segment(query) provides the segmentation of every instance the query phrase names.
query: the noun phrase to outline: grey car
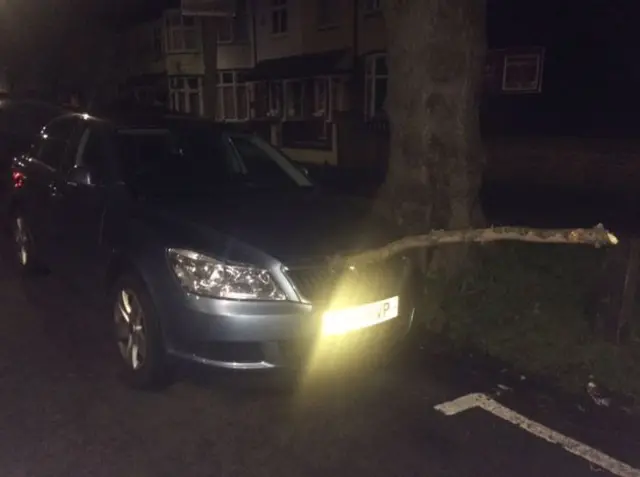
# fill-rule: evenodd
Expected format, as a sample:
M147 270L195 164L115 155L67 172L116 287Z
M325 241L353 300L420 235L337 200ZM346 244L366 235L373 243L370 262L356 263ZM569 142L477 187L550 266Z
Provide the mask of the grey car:
M398 236L393 225L373 214L368 203L327 194L312 184L306 174L277 149L258 137L204 120L145 112L96 116L69 113L48 124L30 152L14 160L12 175L20 178L11 198L11 220L17 260L26 274L44 270L100 303L106 298L123 376L130 385L143 388L166 384L167 371L177 362L241 370L284 368L303 369L317 352L321 343L327 360L341 343L363 343L363 356L380 350L408 332L414 314L411 261L401 256L364 268L330 265L328 258L384 244Z

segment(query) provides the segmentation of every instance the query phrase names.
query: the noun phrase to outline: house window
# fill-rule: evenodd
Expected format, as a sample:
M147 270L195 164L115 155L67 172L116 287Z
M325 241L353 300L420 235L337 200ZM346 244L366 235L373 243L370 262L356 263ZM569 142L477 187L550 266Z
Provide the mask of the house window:
M362 0L363 2L363 9L366 15L367 14L376 13L381 11L382 7L382 0Z
M329 78L318 78L314 80L314 96L313 115L317 117L324 117L329 116Z
M287 0L271 0L271 30L272 34L283 34L288 32L288 19Z
M269 83L269 116L274 117L278 117L282 115L283 110L284 96L284 92L283 83L279 81L274 81Z
M301 119L303 116L303 108L305 96L304 93L304 83L300 80L293 80L291 81L286 81L284 90L285 94L285 115L287 119Z
M330 92L330 78L310 78L308 79L290 80L284 82L285 102L285 115L287 120L297 120L314 117L319 118L325 118L330 116L330 102L329 98Z
M387 60L386 54L375 54L367 57L365 67L365 118L371 119L379 116L385 114L385 104L387 96L388 75Z
M217 39L218 43L233 43L233 18L229 17L224 17L218 24Z
M236 0L235 13L233 17L226 17L221 20L218 26L218 43L243 43L249 41L249 18L247 10L246 0Z
M344 81L337 78L332 78L330 82L330 89L329 96L330 110L331 112L338 111L346 110L344 98L344 94L345 86Z
M200 45L197 25L194 17L186 16L182 16L178 11L170 14L166 16L167 36L167 52L189 52L198 51Z
M250 90L250 112L251 118L265 118L269 116L269 84L263 81L261 82L256 82L251 84Z
M542 76L542 55L538 54L514 54L505 56L502 81L502 91L507 92L538 92L541 90Z
M336 2L340 0L316 0L317 10L317 17L316 21L319 28L325 28L335 26L338 22L339 6Z
M247 120L249 116L249 106L247 84L240 79L240 73L233 71L224 71L218 73L217 98L217 118L220 120L230 120L234 121L243 120Z
M182 113L186 113L201 116L203 113L203 89L201 77L169 77L169 105L171 110Z

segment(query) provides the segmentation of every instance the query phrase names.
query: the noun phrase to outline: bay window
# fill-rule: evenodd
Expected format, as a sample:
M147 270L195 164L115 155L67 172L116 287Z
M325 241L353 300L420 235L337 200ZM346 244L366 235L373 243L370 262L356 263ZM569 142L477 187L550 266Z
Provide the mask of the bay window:
M273 81L269 83L269 115L272 117L280 117L283 113L284 96L283 83L280 81Z
M295 120L313 118L322 118L325 120L331 120L333 111L339 109L341 99L339 94L340 90L340 83L338 78L332 77L318 77L314 78L289 80L284 81L285 118L289 120Z
M217 90L217 113L216 115L218 120L232 120L236 121L249 119L248 91L246 82L242 81L239 72L233 71L223 71L218 73Z
M251 105L251 118L259 119L274 118L278 118L282 116L283 108L283 81L274 80L276 81L263 81L253 82L250 89Z
M203 83L201 77L169 77L169 106L171 110L182 113L193 114L199 116L203 115Z
M249 102L250 117L254 119L263 119L268 117L269 113L269 84L263 80L259 82L254 82L250 83L249 88L250 104Z
M344 78L332 76L305 78L252 82L250 90L250 118L281 118L285 121L320 120L327 122L332 120L333 111L345 109L344 98Z
M302 80L290 80L284 82L285 104L285 115L286 119L302 119L304 112L304 102L305 98L304 89L304 84Z
M326 78L318 78L314 80L313 88L314 86L313 105L313 115L317 117L325 117L329 115L329 90L328 92L330 79Z

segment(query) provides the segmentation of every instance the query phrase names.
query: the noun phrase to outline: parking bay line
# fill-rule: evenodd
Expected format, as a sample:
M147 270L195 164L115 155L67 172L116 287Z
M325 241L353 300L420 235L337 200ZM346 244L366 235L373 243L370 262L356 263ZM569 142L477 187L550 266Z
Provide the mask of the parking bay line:
M435 406L434 409L447 416L452 416L473 408L479 408L509 422L534 435L553 444L558 444L566 451L580 457L597 466L619 477L640 477L640 470L632 467L580 442L566 436L532 420L504 406L482 393L472 393Z

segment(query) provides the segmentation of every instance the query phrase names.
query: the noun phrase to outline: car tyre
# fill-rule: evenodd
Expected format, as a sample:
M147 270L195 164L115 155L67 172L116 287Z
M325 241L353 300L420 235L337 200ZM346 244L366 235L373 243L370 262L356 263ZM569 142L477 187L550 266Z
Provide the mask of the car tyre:
M111 310L115 342L119 357L120 376L126 385L135 389L149 391L159 391L164 389L170 384L161 329L157 310L144 282L136 274L128 273L123 275L116 281L111 293Z

